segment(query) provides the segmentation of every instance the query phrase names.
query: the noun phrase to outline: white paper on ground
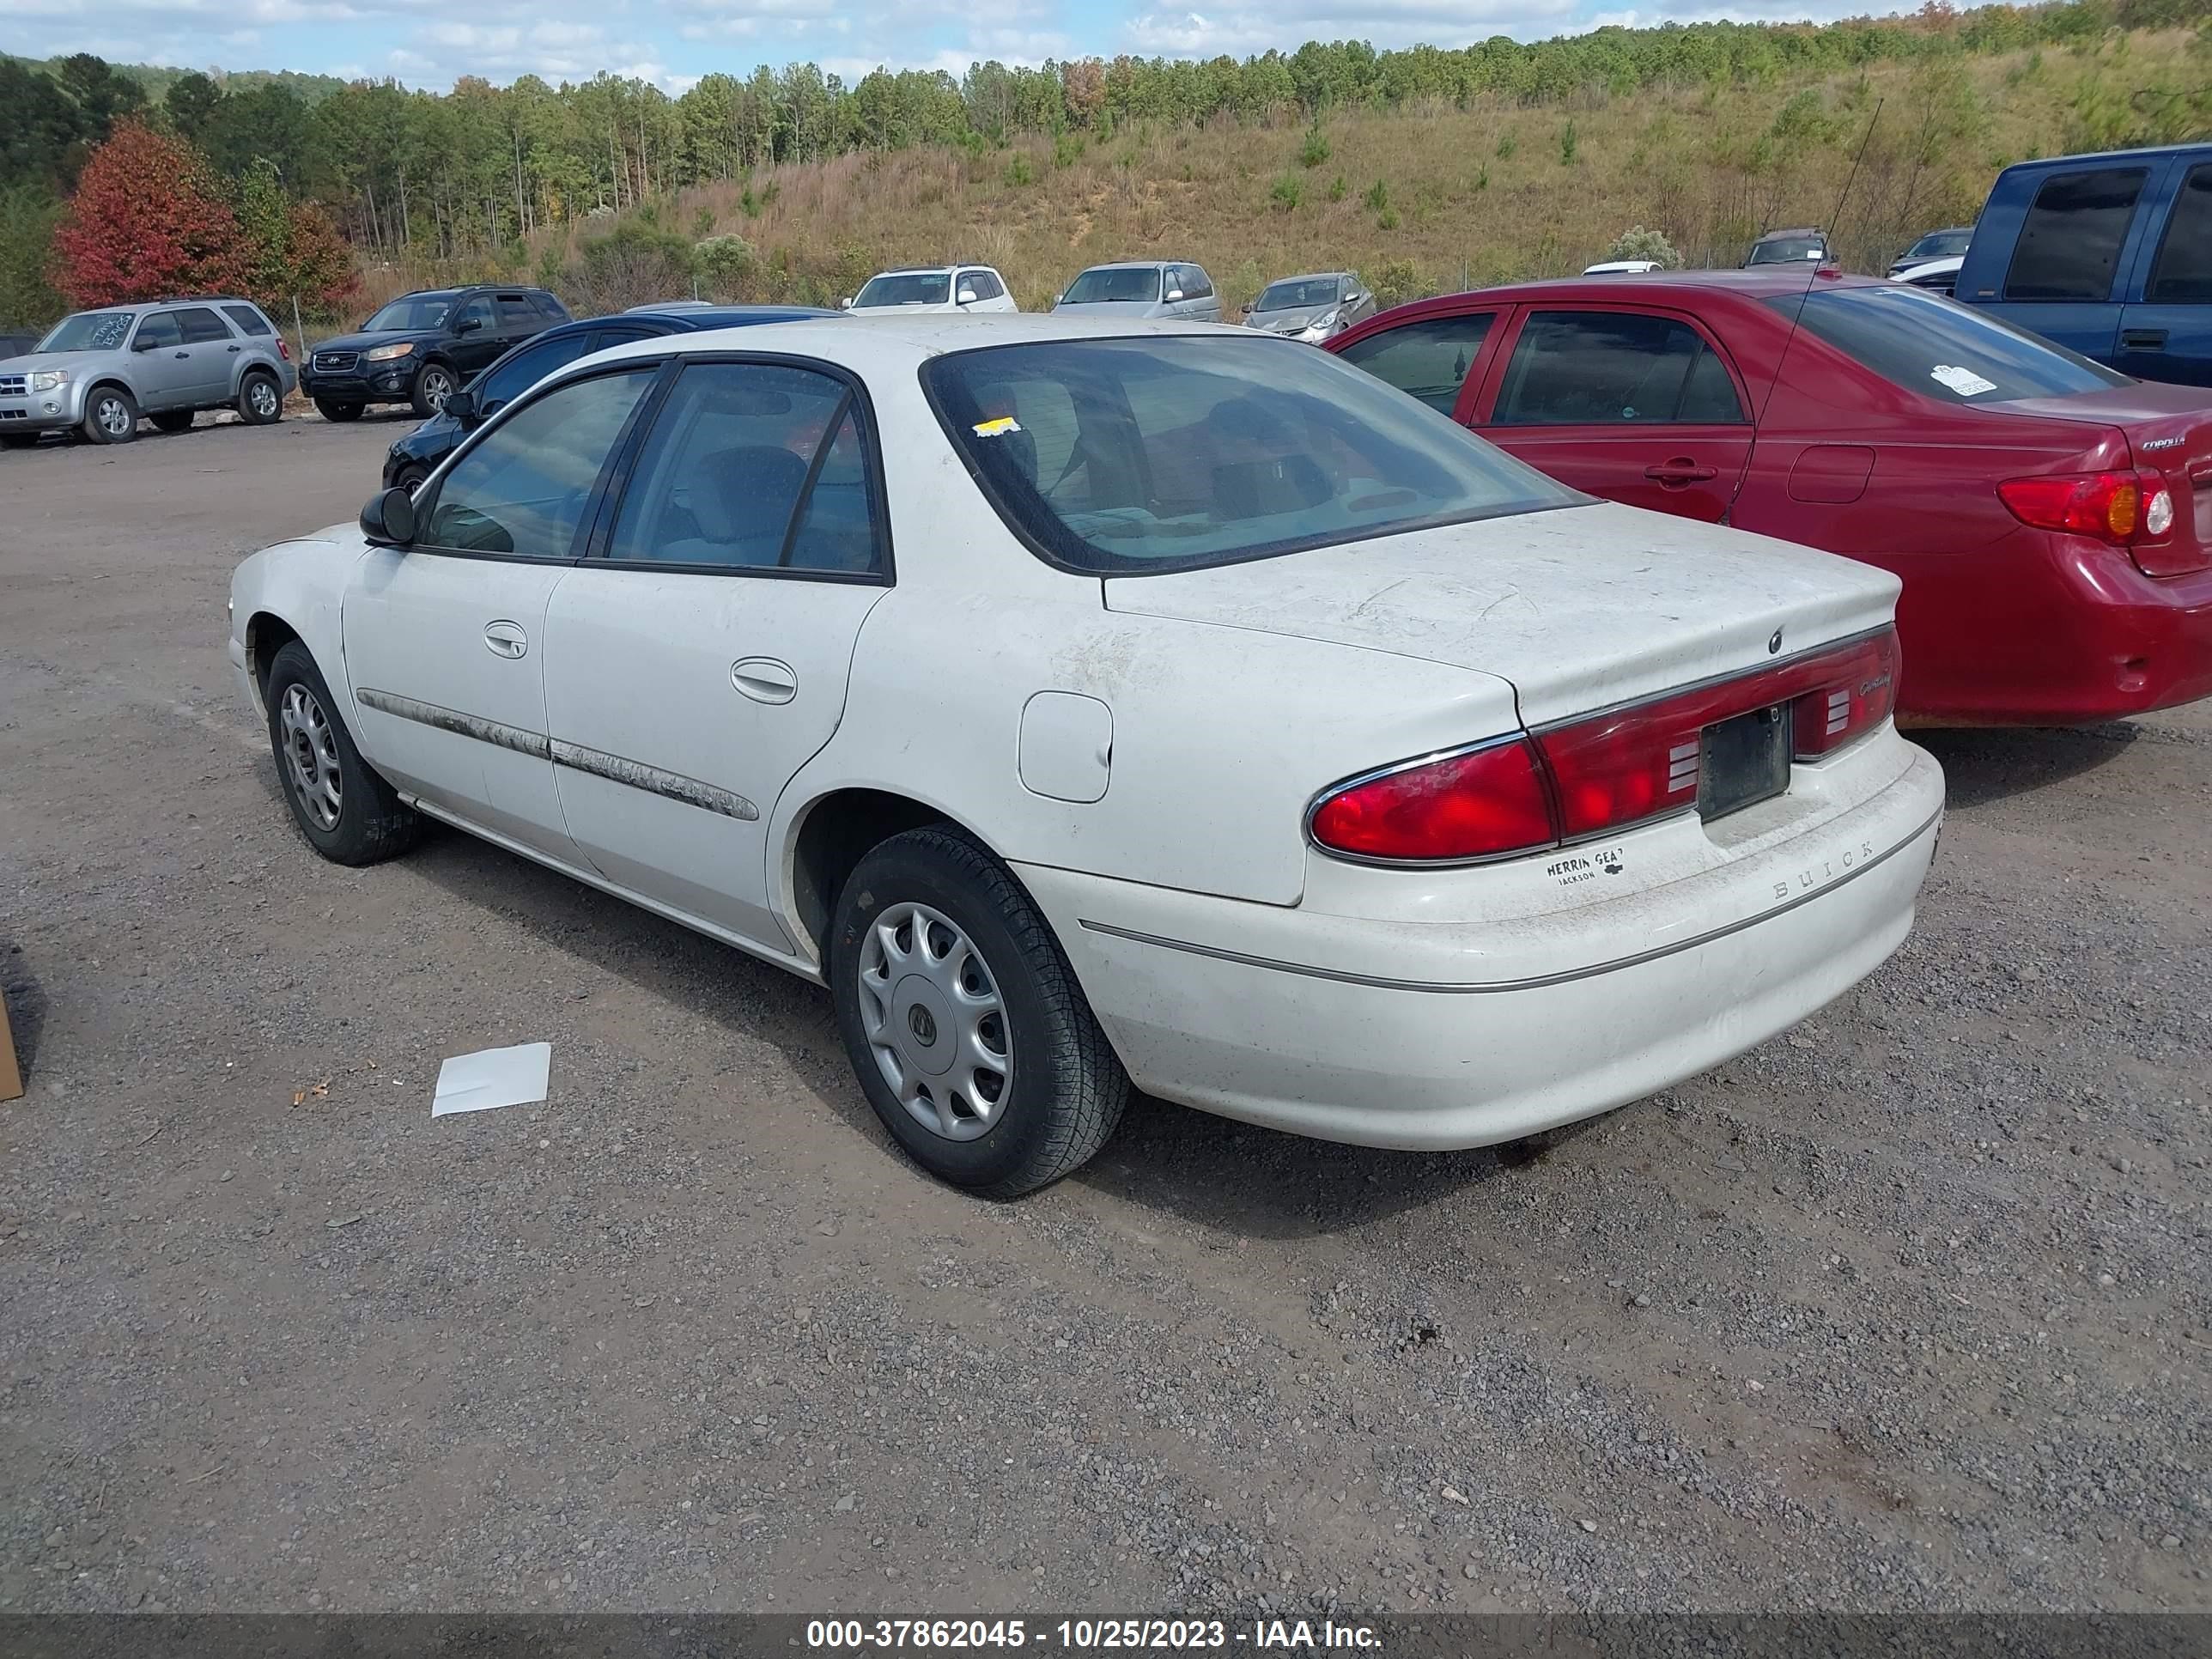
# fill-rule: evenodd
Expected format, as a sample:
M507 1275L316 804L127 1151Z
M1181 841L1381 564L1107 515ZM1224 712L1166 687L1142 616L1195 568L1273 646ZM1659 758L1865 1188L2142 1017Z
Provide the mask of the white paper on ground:
M550 1044L547 1041L485 1050L445 1059L440 1068L433 1102L433 1116L540 1102L546 1098L550 1077Z

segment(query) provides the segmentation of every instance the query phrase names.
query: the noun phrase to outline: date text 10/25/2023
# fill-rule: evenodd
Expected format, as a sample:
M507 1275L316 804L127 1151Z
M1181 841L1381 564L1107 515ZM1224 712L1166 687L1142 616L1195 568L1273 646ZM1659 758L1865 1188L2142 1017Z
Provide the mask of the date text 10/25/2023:
M1079 1652L1247 1648L1279 1650L1380 1649L1380 1637L1370 1626L1301 1620L1252 1620L1248 1626L1208 1619L1079 1619L1036 1625L1021 1619L988 1619L810 1620L806 1628L806 1646L815 1650L1023 1649Z

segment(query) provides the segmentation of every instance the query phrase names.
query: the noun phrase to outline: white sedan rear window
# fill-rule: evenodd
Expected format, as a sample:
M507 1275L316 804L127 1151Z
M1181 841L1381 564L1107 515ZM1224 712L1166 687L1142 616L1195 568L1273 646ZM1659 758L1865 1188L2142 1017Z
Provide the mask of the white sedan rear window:
M1297 343L1249 336L1170 336L1136 339L1074 340L999 346L939 356L923 371L926 386L951 438L1008 525L1053 563L1087 574L1126 575L1231 562L1441 525L1577 504L1583 500L1410 398L1339 360Z

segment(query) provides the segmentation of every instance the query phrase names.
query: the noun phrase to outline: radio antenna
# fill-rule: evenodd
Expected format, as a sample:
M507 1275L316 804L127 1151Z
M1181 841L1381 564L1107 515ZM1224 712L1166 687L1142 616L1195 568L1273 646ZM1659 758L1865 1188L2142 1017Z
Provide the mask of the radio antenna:
M1803 310L1820 272L1834 252L1832 238L1886 100L1878 100L1845 182L1832 210L1827 225L1820 230L1824 246L1822 255L1815 259L1795 312L1782 354L1778 359L1775 380L1770 384L1765 402L1762 404L1760 416L1763 420L1766 405L1770 404L1786 363Z

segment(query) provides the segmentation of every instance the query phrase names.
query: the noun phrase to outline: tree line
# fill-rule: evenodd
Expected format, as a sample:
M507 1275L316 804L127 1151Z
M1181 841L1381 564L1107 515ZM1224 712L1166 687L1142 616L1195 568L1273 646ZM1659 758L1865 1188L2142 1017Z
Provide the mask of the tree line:
M0 320L52 311L67 274L57 269L54 237L88 156L123 124L184 146L236 215L251 187L268 222L268 191L324 210L360 257L372 263L490 258L514 264L534 232L623 214L696 184L743 180L778 164L936 143L982 151L1038 134L1103 138L1131 124L1275 123L1346 108L1396 109L1499 100L1525 105L1628 95L1651 85L1761 86L1849 71L1882 61L2094 42L2111 31L2198 25L2212 14L2212 0L2067 0L1957 11L1932 0L1916 16L1812 25L1709 23L1599 31L1528 44L1500 36L1466 46L1379 51L1360 41L1317 42L1240 59L1083 58L1028 67L978 62L965 73L878 70L850 84L809 63L705 76L677 96L648 82L605 74L557 88L527 75L504 87L465 76L447 94L311 76L210 75L113 66L85 54L45 64L0 58Z

